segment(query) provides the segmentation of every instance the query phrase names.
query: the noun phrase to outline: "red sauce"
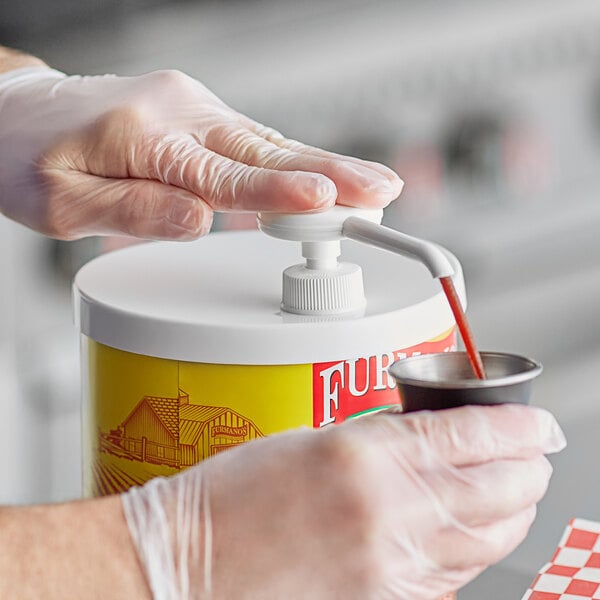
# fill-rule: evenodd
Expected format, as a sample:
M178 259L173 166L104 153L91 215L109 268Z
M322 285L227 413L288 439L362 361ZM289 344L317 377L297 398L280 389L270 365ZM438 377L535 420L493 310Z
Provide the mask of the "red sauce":
M465 346L468 357L474 373L478 379L486 379L484 367L480 354L476 347L472 332L463 310L462 305L455 288L451 277L441 277L440 282L445 293L454 316L461 336Z

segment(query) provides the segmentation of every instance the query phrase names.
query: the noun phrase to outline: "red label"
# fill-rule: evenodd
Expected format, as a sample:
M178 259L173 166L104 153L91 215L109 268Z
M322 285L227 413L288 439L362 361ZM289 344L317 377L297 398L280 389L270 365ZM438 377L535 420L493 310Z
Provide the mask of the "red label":
M338 424L350 417L386 406L399 404L400 400L396 387L396 383L387 371L390 365L397 360L416 355L456 350L456 333L454 327L446 336L439 340L425 342L408 348L372 356L346 360L313 364L313 427L317 428L332 424Z

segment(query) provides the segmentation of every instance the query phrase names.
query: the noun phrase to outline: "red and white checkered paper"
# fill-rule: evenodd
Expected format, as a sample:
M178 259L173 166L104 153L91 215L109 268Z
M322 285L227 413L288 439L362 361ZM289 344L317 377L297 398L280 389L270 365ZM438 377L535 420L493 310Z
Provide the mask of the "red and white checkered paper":
M582 519L572 519L567 527L557 548L550 562L541 569L527 592L521 600L567 600L600 599L600 523L590 521Z

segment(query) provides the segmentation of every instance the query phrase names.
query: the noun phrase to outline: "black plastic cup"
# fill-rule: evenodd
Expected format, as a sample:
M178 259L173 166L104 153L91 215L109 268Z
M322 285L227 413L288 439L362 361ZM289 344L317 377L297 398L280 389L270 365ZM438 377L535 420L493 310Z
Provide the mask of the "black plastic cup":
M404 412L423 410L438 410L467 405L491 405L507 403L529 404L532 382L542 371L542 365L533 359L513 354L497 352L480 352L486 374L486 379L476 378L465 352L447 352L445 353L426 354L402 359L392 364L389 369L397 384Z

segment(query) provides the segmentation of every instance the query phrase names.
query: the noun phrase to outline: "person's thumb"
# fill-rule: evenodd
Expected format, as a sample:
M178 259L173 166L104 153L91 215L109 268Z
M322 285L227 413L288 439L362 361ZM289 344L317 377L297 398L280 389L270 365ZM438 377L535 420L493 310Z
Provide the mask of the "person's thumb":
M530 458L539 454L549 454L561 451L566 445L565 436L553 415L545 409L517 404L505 404L490 406L468 406L432 413L414 413L406 417L405 424L439 455L455 466L460 466L487 462L493 460Z
M558 452L566 446L565 437L556 420L548 411L540 408L515 404L490 406L469 406L432 412L426 411L395 415L393 411L384 411L362 420L365 428L374 427L379 431L379 440L395 451L409 454L417 465L435 457L450 465L457 466L473 465L498 460L531 458L538 455Z

